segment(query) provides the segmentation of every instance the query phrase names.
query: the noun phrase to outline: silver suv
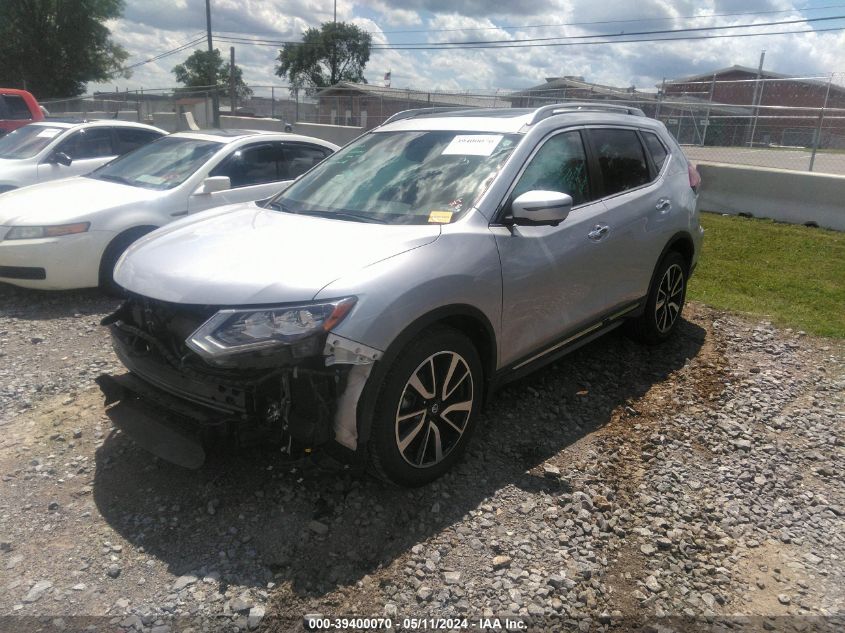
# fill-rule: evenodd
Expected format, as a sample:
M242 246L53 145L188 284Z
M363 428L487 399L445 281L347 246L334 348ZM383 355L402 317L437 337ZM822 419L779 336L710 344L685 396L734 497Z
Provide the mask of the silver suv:
M698 175L663 125L636 109L593 103L569 103L532 110L407 111L351 143L265 203L234 205L172 223L137 242L116 266L115 279L127 292L128 301L103 323L110 325L116 351L130 373L100 379L112 419L130 430L141 444L182 465L199 466L209 440L273 439L291 456L319 448L336 459L365 461L376 474L402 485L419 485L437 478L454 465L468 444L484 399L503 383L532 371L621 324L645 343L660 343L674 331L683 308L687 281L696 264L703 236L696 208Z

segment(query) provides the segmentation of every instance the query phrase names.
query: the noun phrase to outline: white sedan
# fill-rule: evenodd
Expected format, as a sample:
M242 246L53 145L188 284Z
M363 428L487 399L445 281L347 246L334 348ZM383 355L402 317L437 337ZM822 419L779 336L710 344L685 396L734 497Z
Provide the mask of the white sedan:
M88 173L119 156L168 134L164 130L143 124L113 120L70 122L53 120L34 123L19 128L0 139L0 193L29 185Z
M288 183L338 149L334 143L300 135L236 130L172 133L123 156L85 176L39 184L0 195L0 281L29 288L58 289L97 287L114 290L113 267L124 250L141 236L177 218L216 207L265 199L285 188Z

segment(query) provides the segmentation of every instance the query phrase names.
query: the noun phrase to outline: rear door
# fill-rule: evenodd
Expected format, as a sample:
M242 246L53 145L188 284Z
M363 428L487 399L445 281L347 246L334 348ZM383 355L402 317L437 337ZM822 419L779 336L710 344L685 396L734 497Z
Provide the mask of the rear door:
M609 228L606 242L609 250L605 265L606 274L601 278L610 308L622 307L646 296L652 273L665 241L664 235L673 202L668 198L659 173L644 146L642 134L637 129L618 127L595 127L586 131L596 162L602 198L607 210L605 225Z
M75 131L57 145L53 153L61 152L68 155L72 160L71 164L67 166L56 163L47 158L38 166L38 173L39 181L44 181L86 174L115 158L117 154L112 127L100 126Z
M39 120L44 117L37 116L31 109L27 102L22 96L15 94L4 94L0 93L0 136L10 131L14 130L35 120Z

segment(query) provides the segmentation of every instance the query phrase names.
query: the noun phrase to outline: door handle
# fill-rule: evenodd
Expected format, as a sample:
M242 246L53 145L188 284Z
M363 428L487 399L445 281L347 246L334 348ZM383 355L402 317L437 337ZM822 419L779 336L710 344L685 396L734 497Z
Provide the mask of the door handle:
M656 210L661 211L665 211L671 209L671 201L667 198L662 198L657 201L655 206Z
M588 236L591 240L598 241L602 239L609 231L609 226L597 224L588 234Z

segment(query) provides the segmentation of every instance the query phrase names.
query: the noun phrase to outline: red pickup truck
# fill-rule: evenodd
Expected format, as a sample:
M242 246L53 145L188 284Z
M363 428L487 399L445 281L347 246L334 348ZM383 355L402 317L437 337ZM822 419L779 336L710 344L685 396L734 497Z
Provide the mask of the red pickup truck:
M0 136L32 122L44 120L44 115L36 100L31 93L23 90L0 88Z

